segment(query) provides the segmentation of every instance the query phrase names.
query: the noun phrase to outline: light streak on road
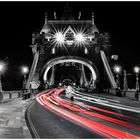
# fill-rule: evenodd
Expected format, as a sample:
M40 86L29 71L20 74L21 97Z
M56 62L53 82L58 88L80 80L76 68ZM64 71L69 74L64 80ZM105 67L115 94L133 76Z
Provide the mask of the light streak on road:
M135 127L135 126L125 122L126 121L124 121L110 117L104 116L106 115L101 115L96 113L90 112L86 110L81 109L80 107L80 109L74 106L71 106L71 102L70 104L65 104L68 102L61 99L58 97L59 93L56 94L54 93L53 97L54 101L56 97L56 101L61 105L74 111L76 111L81 112L85 114L93 117L97 117L104 120L115 123L119 125L120 125L133 129L140 130L140 128ZM96 108L94 107L82 104L78 104L77 102L73 102L73 105L78 105L79 107L83 106L82 107L90 109ZM122 115L118 113L117 113L115 114Z
M38 102L46 108L51 111L67 119L68 120L73 122L79 125L87 128L94 132L96 132L103 136L107 138L140 138L140 136L135 135L125 131L120 130L116 128L114 128L108 125L103 124L92 119L90 119L91 117L96 118L119 125L120 125L127 128L128 129L133 129L137 131L139 131L140 129L140 127L136 125L129 123L126 122L122 120L107 116L96 113L93 111L96 110L101 111L110 114L123 117L126 116L115 112L103 109L89 105L84 104L79 102L74 101L72 102L65 99L63 99L59 96L64 89L62 88L56 89L58 88L46 91L45 91L41 93L36 96ZM87 115L83 117L82 115L79 115L82 114ZM76 112L80 113L78 114L74 112Z
M92 97L86 97L81 94L82 95L78 95L80 96L75 98L85 101L86 101L97 104L102 105L109 107L111 107L117 109L128 111L136 113L140 113L140 109L135 107L136 108L128 106L120 104L113 103L109 101L105 101L101 99L96 99L97 97L96 98ZM73 93L76 95L78 94Z

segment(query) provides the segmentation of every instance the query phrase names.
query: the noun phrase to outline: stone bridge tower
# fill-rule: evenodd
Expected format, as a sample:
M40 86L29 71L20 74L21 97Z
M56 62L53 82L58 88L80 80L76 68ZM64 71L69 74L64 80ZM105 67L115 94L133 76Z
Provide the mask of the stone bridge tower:
M54 13L54 20L47 20L47 13L45 13L45 22L43 27L39 33L32 33L32 45L29 46L32 48L33 56L33 60L28 79L26 84L26 88L29 89L31 84L32 88L37 88L40 86L46 87L50 86L54 86L62 85L64 81L71 80L74 85L94 89L99 88L104 86L105 80L109 81L111 87L116 88L116 84L108 62L110 57L110 50L109 37L108 33L99 33L94 21L94 16L93 12L90 20L81 20L81 12L79 12L79 17L75 20L72 15L69 7L66 7L63 15L60 19L56 17L56 13Z

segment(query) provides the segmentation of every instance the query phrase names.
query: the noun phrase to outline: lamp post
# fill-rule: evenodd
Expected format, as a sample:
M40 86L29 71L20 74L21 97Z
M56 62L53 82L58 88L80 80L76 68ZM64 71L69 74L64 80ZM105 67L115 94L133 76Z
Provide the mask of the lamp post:
M0 62L0 104L2 102L3 98L3 93L1 92L3 92L2 88L1 75L4 70L4 65L6 65L2 62Z
M26 77L29 71L29 68L26 66L22 66L21 69L23 76L24 74L23 85L23 89L25 89L26 83Z
M116 74L116 80L117 88L121 88L120 87L119 75L121 71L121 67L117 65L114 67L114 71Z
M126 70L122 71L124 72L123 76L124 74L123 85L123 90L126 91L128 90L127 77L128 74L127 74Z
M2 86L1 79L1 75L4 70L4 65L6 65L2 62L0 62L0 92L2 92Z
M139 79L138 75L140 71L140 68L137 66L134 67L134 71L136 74L136 86L135 84L136 90L139 90Z

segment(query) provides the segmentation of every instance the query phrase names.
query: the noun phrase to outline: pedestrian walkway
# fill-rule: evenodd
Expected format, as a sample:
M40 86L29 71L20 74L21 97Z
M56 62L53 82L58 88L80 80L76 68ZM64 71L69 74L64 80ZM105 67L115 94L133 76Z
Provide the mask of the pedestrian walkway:
M32 138L29 131L25 121L25 111L27 107L30 104L31 100L32 99L22 100L22 98L18 98L16 99L10 100L2 103L1 105L0 103L0 139L19 138Z

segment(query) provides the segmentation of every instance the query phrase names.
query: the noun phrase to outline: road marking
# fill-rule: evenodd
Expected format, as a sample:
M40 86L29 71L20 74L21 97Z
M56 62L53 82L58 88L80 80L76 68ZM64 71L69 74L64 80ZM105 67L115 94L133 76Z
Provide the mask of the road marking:
M31 109L31 106L34 104L32 103L29 107L27 111L27 116L29 124L36 139L37 137L39 140L40 137L38 133L35 128L31 119L30 113Z
M91 103L100 104L100 105L108 106L108 107L116 108L116 109L121 109L121 110L130 111L130 112L140 113L140 110L138 108L137 109L132 107L126 106L125 105L118 105L118 104L115 104L115 103L111 104L109 101L108 103L105 103L101 101L97 101L96 103L95 101L89 100L88 99L80 98L79 97L74 97L81 100L84 100L84 101L91 102ZM113 105L114 104L114 105Z
M86 102L87 101L98 104L105 105L106 106L115 108L127 111L135 112L136 113L140 113L140 109L135 107L132 107L125 105L114 103L112 103L108 101L106 102L100 99L99 101L99 99L95 99L95 96L90 96L89 94L88 96L89 96L91 97L88 97L89 98L82 96L84 97L78 99L84 100L84 98ZM87 95L87 94L82 93L78 91L76 91L73 89L71 89L75 92L73 94L77 95L77 96L79 95L75 93L78 93L82 95L86 95L87 97ZM95 102L92 101L93 99L94 101ZM111 101L113 101L112 99Z
M91 95L89 95L82 93L78 91L76 91L73 89L74 92L72 93L78 96L79 96L79 95L80 94L80 96L83 96L84 98L84 94L86 96L88 96L95 99L95 98L98 99L102 100L106 100L118 103L120 103L120 101L116 100L108 99L103 97L99 97ZM75 94L78 93L80 93L79 94Z

